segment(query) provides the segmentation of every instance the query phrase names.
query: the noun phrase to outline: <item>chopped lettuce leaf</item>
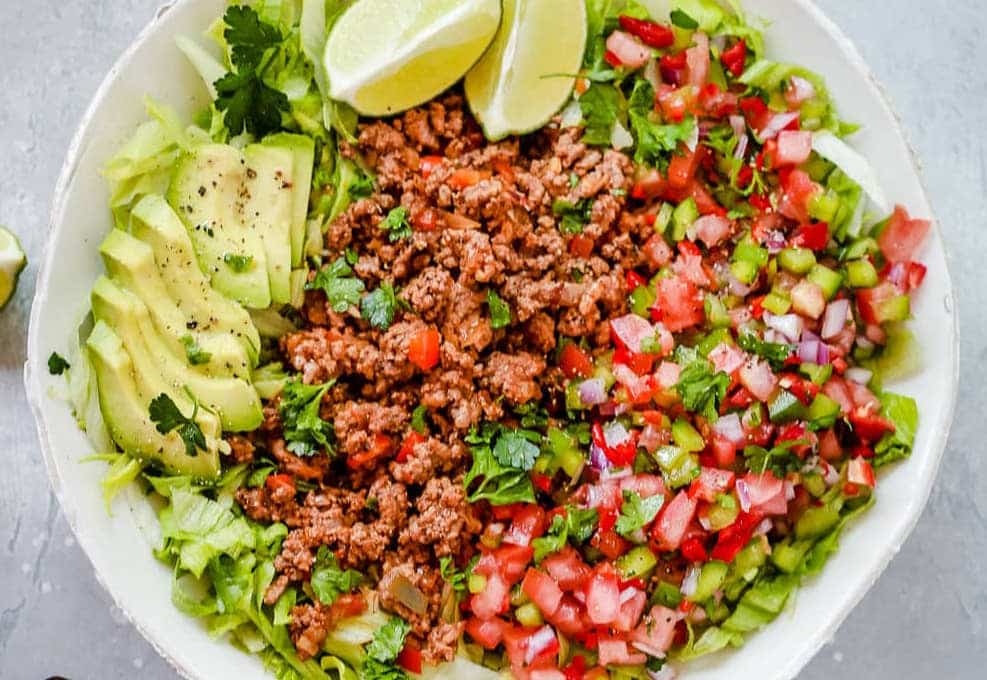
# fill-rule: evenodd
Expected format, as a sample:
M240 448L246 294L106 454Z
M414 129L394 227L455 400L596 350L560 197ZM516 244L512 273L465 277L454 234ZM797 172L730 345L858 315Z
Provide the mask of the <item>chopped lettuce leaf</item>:
M163 538L171 544L167 549L177 557L179 567L199 577L203 574L210 561L222 554L235 558L244 553L248 554L255 546L255 535L246 520L237 516L228 508L202 495L179 488L171 489L170 504L161 511L159 517Z
M881 415L895 424L895 432L885 434L875 447L874 467L879 468L898 460L908 457L911 452L918 423L918 411L916 402L912 398L888 392L884 392L879 396L882 404Z

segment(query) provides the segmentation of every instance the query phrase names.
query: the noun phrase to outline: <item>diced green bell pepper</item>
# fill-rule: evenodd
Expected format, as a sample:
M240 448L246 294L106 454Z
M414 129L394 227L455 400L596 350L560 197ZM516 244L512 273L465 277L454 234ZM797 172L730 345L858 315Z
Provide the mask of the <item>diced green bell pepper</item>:
M709 325L715 328L729 328L732 322L727 309L723 301L716 295L709 293L706 297L704 306L706 315Z
M583 403L579 393L580 381L571 381L566 385L565 396L566 408L571 411L588 410L586 409L591 408Z
M806 418L809 422L809 428L812 430L826 429L834 425L841 412L841 408L839 404L824 393L820 392L814 398L808 409Z
M812 250L804 248L784 248L778 255L778 261L780 265L784 270L794 274L802 275L808 273L816 263L816 257Z
M542 614L536 604L529 602L518 607L515 611L515 617L520 624L526 627L533 627L542 625L544 621Z
M818 507L810 507L805 510L796 523L795 534L799 540L822 536L836 526L840 519L839 511L829 505Z
M875 267L868 260L862 259L852 260L846 263L846 276L849 285L854 288L870 288L876 286L878 282L878 273Z
M665 446L660 448L653 454L662 471L667 485L671 488L677 488L690 484L695 477L701 472L696 457L676 446Z
M688 599L694 602L702 602L712 597L716 590L720 588L726 578L729 571L729 566L725 563L717 560L713 560L704 564L699 575L695 592L691 595Z
M910 317L910 299L908 295L899 295L874 304L874 312L877 322L881 324L888 322L905 321Z
M779 315L783 315L787 313L791 307L792 303L789 297L780 291L772 291L762 300L762 307L773 314Z
M732 336L727 328L719 328L707 334L695 347L701 356L708 356L715 348L721 344L726 343L730 345L734 344Z
M467 587L470 593L475 594L483 592L485 590L487 583L487 577L481 574L471 573L468 578L467 583Z
M726 506L716 503L710 504L707 511L707 517L710 527L710 531L718 531L734 523L739 513L739 506L735 501L732 505Z
M784 542L774 545L772 550L771 561L778 569L785 573L790 574L795 573L801 566L806 555L812 546L812 541L807 541Z
M671 428L672 436L674 441L681 450L689 453L701 451L705 448L705 442L701 434L685 419L679 418L674 421Z
M730 264L731 273L737 280L746 285L752 284L757 279L760 270L758 266L752 262L744 260L738 260Z
M864 237L854 241L845 248L840 254L840 259L846 261L860 259L867 255L874 255L880 251L877 241L871 237Z
M698 207L694 198L689 197L675 208L672 215L672 240L676 242L680 241L685 238L688 229L699 217Z
M770 421L775 424L792 421L803 416L805 412L805 408L801 401L790 392L783 389L768 403L769 417Z
M674 209L672 205L668 203L663 203L656 216L654 225L654 229L657 233L664 234L672 220Z
M651 573L657 564L657 558L647 546L641 545L633 548L628 552L616 560L616 566L622 577L626 580L637 578L646 579Z
M819 365L807 362L800 364L799 371L808 378L815 384L821 386L828 381L832 374L833 368L832 364L827 364Z
M802 483L811 496L818 498L822 496L827 490L825 479L818 472L809 472L802 475Z
M820 264L815 264L809 272L806 278L811 281L817 284L822 290L826 299L829 300L838 292L842 283L842 278L841 274Z
M555 428L550 428L547 433L548 451L544 453L536 460L535 467L536 471L551 476L561 468L571 480L579 475L585 465L585 458L576 441L565 431ZM542 462L547 456L547 462ZM539 464L543 466L539 470Z
M650 309L653 307L656 300L656 294L653 288L648 285L642 285L634 289L629 296L630 307L632 312L637 315L646 318L650 318Z
M840 197L834 192L828 190L823 192L819 192L810 199L808 206L808 211L809 215L818 221L832 223L840 208Z
M664 581L659 581L652 596L652 604L658 604L673 609L677 608L683 599L679 588L672 584Z

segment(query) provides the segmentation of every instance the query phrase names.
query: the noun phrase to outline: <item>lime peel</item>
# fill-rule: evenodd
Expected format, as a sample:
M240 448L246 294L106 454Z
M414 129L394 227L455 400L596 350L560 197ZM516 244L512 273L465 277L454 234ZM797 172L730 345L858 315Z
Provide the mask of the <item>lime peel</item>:
M4 308L13 296L21 272L26 264L26 256L16 236L7 228L0 226L0 311Z

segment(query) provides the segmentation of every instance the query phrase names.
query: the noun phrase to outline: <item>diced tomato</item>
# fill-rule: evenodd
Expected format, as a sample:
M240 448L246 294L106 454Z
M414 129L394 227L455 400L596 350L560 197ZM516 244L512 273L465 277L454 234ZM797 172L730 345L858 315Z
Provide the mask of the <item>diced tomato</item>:
M582 655L576 655L569 664L562 670L566 680L583 680L586 669L585 657Z
M694 498L708 502L714 502L717 496L731 489L735 481L735 474L731 471L708 467L703 467L698 478L694 480L690 486L688 493Z
M889 262L880 273L882 279L892 284L899 293L906 294L919 287L924 280L927 270L925 265L915 262Z
M536 504L523 504L514 516L511 526L504 538L505 543L521 546L529 546L532 539L543 535L547 527L544 510Z
M556 582L563 591L569 592L582 587L590 573L590 569L571 546L565 546L560 552L550 555L544 559L541 565Z
M470 609L476 616L482 619L490 619L509 609L509 599L510 587L499 573L494 572L486 575L486 583L483 591L473 594L470 603Z
M574 636L584 633L589 630L590 624L581 605L572 597L568 595L564 595L554 613L546 619L561 633L568 636Z
M412 455L416 446L427 441L425 436L416 431L412 430L406 435L401 447L396 457L397 463L405 463Z
M714 436L709 444L716 465L721 468L728 468L733 466L736 460L736 452L737 448L733 443L722 438Z
M697 32L692 35L693 46L686 50L686 59L687 63L686 76L687 82L698 89L703 88L706 84L710 68L710 53L708 36L702 32Z
M353 470L366 467L373 467L379 459L386 457L391 453L393 444L390 437L382 433L376 433L373 438L373 443L370 449L360 453L351 455L347 457L347 465Z
M673 610L660 605L655 605L634 632L631 637L633 641L638 643L648 650L652 656L660 656L671 647L675 636L675 628L679 618L677 613Z
M415 231L428 232L434 231L438 227L439 221L439 217L435 209L429 208L417 211L413 214L412 221Z
M672 260L673 254L672 250L663 237L659 234L655 234L649 238L642 249L645 256L652 270L657 270L666 265Z
M699 150L703 147L698 147L692 151L682 147L679 153L673 155L670 162L668 170L668 179L669 185L673 188L683 189L688 187L692 179L695 174L701 160Z
M754 531L764 517L758 513L752 513L741 512L733 524L721 530L718 534L717 542L710 554L713 559L730 563L752 538Z
M686 65L686 53L683 51L676 54L665 55L660 58L659 63L659 68L662 78L663 83L668 83L667 90L673 92L675 86L679 85L683 82ZM684 114L684 107L681 113ZM664 103L662 106L664 112Z
M623 632L628 632L632 631L639 621L647 603L647 597L644 591L639 589L634 588L634 593L620 605L620 610L617 618L612 625L615 630Z
M664 496L666 492L666 487L661 477L657 475L647 474L639 474L623 478L619 481L619 487L621 492L628 491L633 491L643 498L648 498L659 495Z
M587 236L581 234L572 237L569 242L569 252L574 256L585 259L591 255L595 244L593 240Z
M697 537L693 537L684 541L679 549L684 558L691 562L705 562L708 558L708 554L702 540Z
M532 471L530 475L532 482L536 488L546 493L551 493L552 487L552 478L548 475Z
M849 461L847 469L847 478L848 482L859 486L865 486L869 488L874 488L876 481L874 470L870 463L862 457L856 457Z
M779 381L781 385L790 391L805 405L809 405L820 391L820 387L810 380L793 375L786 375Z
M651 531L651 535L659 550L670 551L678 549L684 537L689 524L695 514L698 502L685 491L680 491L672 500L663 507Z
M575 343L570 342L564 345L559 357L559 366L567 377L571 379L578 377L589 378L593 373L594 367L591 359L589 355Z
M856 408L861 409L868 413L877 412L881 409L881 402L873 392L864 385L851 381L847 380L846 385Z
M631 69L637 69L644 65L652 56L651 50L629 33L621 30L615 30L606 38L606 50L616 58L619 66L625 66Z
M493 554L498 572L505 578L510 586L519 581L533 557L533 549L529 546L521 546L507 543L499 547Z
M887 224L878 237L878 244L886 259L892 262L906 262L914 259L914 255L930 231L931 225L930 221L911 219L905 208L899 205L895 209Z
M412 336L409 343L408 360L422 370L427 371L435 367L439 361L441 337L438 331L433 328L427 328Z
M704 299L695 284L679 276L662 279L657 284L658 293L656 306L661 310L662 322L668 330L674 333L687 329L703 322L705 318Z
M552 668L545 667L547 668L534 668L527 673L527 680L567 680L566 674L562 671ZM555 650L551 653L553 654L559 650ZM557 640L555 645L558 645Z
M272 474L267 477L265 481L265 486L269 492L274 492L280 489L290 489L293 494L296 488L295 481L292 475L288 474Z
M642 174L639 172L633 185L631 191L631 197L637 200L650 200L656 198L662 194L667 187L667 183L665 179L657 169L651 169Z
M630 547L630 543L625 539L611 529L604 529L601 527L594 535L590 543L608 558L614 560L626 553ZM612 517L617 517L615 512ZM602 524L602 514L601 516L601 526Z
M868 324L880 324L888 320L883 310L884 304L901 294L891 282L883 282L875 287L856 290L856 303L862 319Z
M465 630L476 643L489 650L495 649L502 642L504 628L509 625L501 619L497 618L487 619L483 619L475 617L470 617L465 624Z
M448 181L449 186L457 190L461 190L477 184L485 178L484 173L472 168L459 168L453 172Z
M620 27L637 37L651 47L660 49L671 46L676 41L672 29L667 26L652 21L639 19L625 15L620 15L619 20Z
M421 674L423 666L421 650L406 644L396 659L398 665L412 673Z
M745 116L750 127L756 130L762 129L765 125L768 119L772 115L763 100L758 97L749 97L740 100L739 105Z
M846 382L841 378L833 376L829 379L823 387L822 390L825 395L840 404L842 414L848 414L854 409L854 402Z
M735 78L740 76L744 73L747 51L746 42L742 38L733 45L722 52L720 60L726 70L730 72Z
M609 564L603 563L588 580L585 590L586 608L589 619L594 625L608 625L615 621L619 613L620 606L619 599L620 593L617 575Z
M639 287L648 284L645 278L633 270L630 270L625 273L625 281L627 292L632 292Z
M870 412L865 409L857 407L850 413L849 418L855 433L863 440L869 442L877 442L886 433L895 431L895 427L893 423L878 414Z
M604 59L611 67L618 68L624 65L623 63L618 55L611 51L612 50L607 49L604 53Z
M555 580L547 574L533 568L529 568L526 573L521 586L523 591L538 607L545 616L550 616L554 614L560 604L563 594Z
M808 131L796 131L784 130L777 136L777 154L774 159L778 166L797 166L807 161L811 155L812 147L812 133Z
M606 636L601 636L598 642L597 652L600 665L605 667L621 665L626 665L631 666L644 664L647 658L644 654L630 651L627 641L618 638Z
M828 244L829 238L828 224L824 222L815 222L801 225L792 238L791 243L794 247L799 247L817 251L824 250Z
M444 162L444 157L432 155L420 157L419 168L422 177L427 179L434 170Z
M783 193L779 205L779 211L784 215L801 223L808 223L810 219L808 208L810 200L821 191L821 187L812 180L806 172L799 170L792 170L783 181Z
M843 452L834 430L828 429L823 432L819 437L819 454L824 460L831 461L836 461L842 458Z
M744 476L743 481L747 488L751 506L751 512L766 515L782 515L787 511L787 502L785 498L784 482L769 471L760 474L750 473Z

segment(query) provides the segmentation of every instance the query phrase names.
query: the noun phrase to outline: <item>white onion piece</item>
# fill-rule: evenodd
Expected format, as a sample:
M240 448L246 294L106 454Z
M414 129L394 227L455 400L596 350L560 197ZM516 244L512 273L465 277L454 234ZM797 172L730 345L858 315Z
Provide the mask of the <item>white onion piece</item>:
M654 453L662 443L662 431L653 425L649 424L642 429L638 439L638 445L643 448L649 453Z
M561 128L577 127L582 123L583 119L581 107L578 100L572 100L563 110L561 114Z
M611 468L611 464L609 460L602 449L594 443L591 443L590 448L590 462L592 467L599 471L606 471ZM591 497L595 487L590 487ZM589 505L593 505L592 500L591 500Z
M611 137L611 144L614 149L619 150L625 149L633 146L634 142L633 137L627 129L618 121L614 125Z
M601 404L606 401L607 397L604 381L600 378L586 379L578 386L578 392L581 403L585 405L592 406Z
M691 565L684 578L679 591L686 597L690 597L695 593L698 586L698 581L701 569L696 565Z
M687 70L689 84L702 88L706 83L710 68L709 39L705 33L701 32L695 32L692 39L695 46L686 50Z
M745 443L745 434L738 413L731 413L721 417L714 423L712 429L717 435L735 445L741 445Z
M777 378L772 371L768 363L758 358L751 358L740 370L740 381L756 398L762 401L767 401L771 395L777 382Z
M795 490L794 485L791 481L785 480L784 485L785 497L786 501L792 501L795 497Z
M812 148L821 156L832 162L851 179L858 184L876 206L881 214L891 213L891 206L877 179L877 175L873 167L864 157L831 132L827 131L819 131L813 134Z
M812 134L808 131L798 131L784 130L778 133L777 141L778 145L776 159L779 165L800 165L809 159L812 151Z
M693 126L693 127L689 137L683 142L689 150L694 152L697 147L699 143L700 137L700 130L698 125Z
M771 519L765 517L757 527L754 532L755 535L766 535L773 528L773 523Z
M633 470L629 467L624 467L622 468L614 469L612 468L602 469L600 475L600 481L604 482L626 478L633 475Z
M746 132L739 136L738 140L739 140L733 155L735 159L743 159L745 156L749 147L750 140L749 136Z
M642 342L653 337L655 333L655 329L653 325L643 318L635 314L628 314L610 321L610 328L623 345L632 352L640 352Z
M586 598L584 591L580 590L576 590L571 593L575 599L582 604L585 604Z
M839 480L840 476L839 471L834 466L830 465L824 461L820 461L820 467L821 465L824 479L827 485L831 486Z
M544 651L549 648L556 639L554 630L550 625L545 625L534 633L528 640L527 648L525 654L525 663L529 664Z
M873 376L873 372L871 370L861 367L854 367L846 369L845 373L845 378L857 384L866 386L869 383Z
M804 327L804 323L801 317L796 314L775 315L765 310L763 317L767 326L775 330L785 337L789 343L798 342Z
M748 485L743 479L738 479L735 484L735 489L742 512L749 512L751 506L751 502Z
M658 67L658 61L655 59L650 59L646 65L642 73L643 77L651 84L655 92L659 91L661 84L661 80L660 71Z
M824 314L820 334L822 338L828 340L840 334L843 330L849 317L850 303L849 299L840 299L829 303Z
M773 139L784 129L791 123L799 118L799 112L786 112L773 115L768 122L758 135L762 141Z

